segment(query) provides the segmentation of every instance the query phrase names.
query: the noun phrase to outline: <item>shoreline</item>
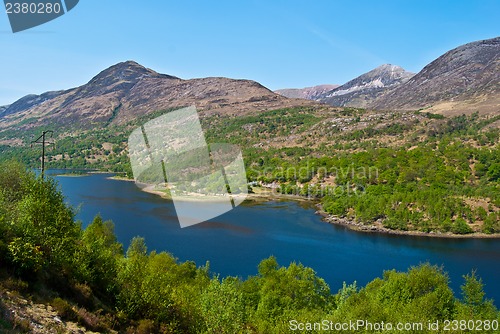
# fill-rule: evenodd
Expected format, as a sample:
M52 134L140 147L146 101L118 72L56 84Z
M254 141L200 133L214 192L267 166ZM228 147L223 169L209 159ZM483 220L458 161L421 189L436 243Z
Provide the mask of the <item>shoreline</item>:
M290 200L311 203L311 200L305 197L293 195L288 195L276 194L272 191L266 189L258 188L257 192L249 193L245 196L245 199L254 201L263 200L261 201L280 200ZM157 195L165 199L171 200L172 198L164 191L156 189L155 185L139 183L143 187L139 186L137 187L142 191L152 194ZM179 196L182 200L189 201L194 201L205 198L209 201L210 197L214 198L217 196L204 196L198 194L193 194L193 196ZM131 182L135 182L134 179L130 179L126 177L120 176L113 176L107 177L107 179L121 181ZM233 198L239 195L231 195ZM220 196L216 198L224 198L226 197Z
M425 232L413 230L406 231L400 230L394 230L383 227L381 223L366 225L347 218L335 216L323 211L319 203L317 212L315 213L323 217L322 220L330 224L335 225L342 226L352 231L363 233L374 233L390 235L421 237L439 238L450 239L496 239L500 238L500 233L491 234L487 234L480 232L475 232L467 234L458 234L438 232L438 231Z
M429 232L393 230L383 227L381 223L366 225L347 218L339 217L330 214L324 211L320 203L315 204L313 199L294 195L289 195L275 194L272 190L268 189L257 188L256 192L248 194L244 200L257 201L290 200L293 201L306 202L315 205L317 209L314 213L321 216L323 221L327 223L344 227L354 232L369 233L375 233L402 236L424 237L454 239L496 239L500 238L500 233L491 234L487 234L480 232L475 232L467 234L460 234L446 233L433 231ZM154 189L156 185L147 185L138 188L142 191L159 196L165 199L172 200L170 196L163 191ZM121 181L134 182L134 180L119 176L112 176L107 178L109 179ZM181 200L190 201L196 201L204 198L202 196L196 197L186 196ZM210 198L205 199L210 201Z
M110 176L106 178L106 179L122 181L133 182L135 182L134 179L131 179L127 177L123 176L113 175L114 176Z

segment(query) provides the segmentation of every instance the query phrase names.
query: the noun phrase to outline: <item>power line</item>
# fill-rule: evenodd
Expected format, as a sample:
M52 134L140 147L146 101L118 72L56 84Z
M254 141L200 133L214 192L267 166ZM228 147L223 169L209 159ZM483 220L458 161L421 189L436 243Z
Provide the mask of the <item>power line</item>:
M34 143L38 143L42 144L42 148L41 167L41 174L42 178L44 177L45 163L45 146L46 142L45 139L47 134L50 134L50 137L54 136L53 135L53 131L51 130L45 130L47 131L43 131L41 135L35 140L31 142L31 146L33 146ZM42 141L41 142L38 140L42 139Z

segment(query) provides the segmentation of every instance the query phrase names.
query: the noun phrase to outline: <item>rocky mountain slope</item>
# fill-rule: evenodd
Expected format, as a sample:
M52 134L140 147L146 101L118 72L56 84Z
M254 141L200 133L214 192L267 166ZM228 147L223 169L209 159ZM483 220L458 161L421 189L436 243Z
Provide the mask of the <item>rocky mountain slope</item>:
M46 334L60 333L71 334L97 334L97 332L91 331L79 324L75 322L65 320L63 321L57 311L50 305L42 303L37 303L20 295L18 291L11 291L0 288L0 333L14 334L21 333ZM117 331L109 331L113 334ZM14 329L7 329L12 326Z
M194 105L203 112L210 114L238 115L290 106L314 104L312 102L300 100L291 100L274 93L258 83L250 80L237 80L225 78L206 78L186 80L155 72L132 61L128 61L114 65L98 74L87 83L79 87L62 91L50 92L39 95L29 95L0 110L0 130L15 127L19 129L26 129L48 124L55 124L67 126L76 125L80 128L86 128L98 125L103 126L110 124L123 124L130 120L158 110Z
M301 88L302 89L295 88L275 90L275 94L276 93L289 98L297 98L313 100L318 100L321 96L327 92L339 87L339 85L324 84L326 85L320 85L311 87Z
M384 64L336 88L330 91L324 93L317 97L316 100L335 106L362 107L366 107L371 104L376 97L385 92L409 80L414 74L396 65Z
M474 42L460 46L444 54L429 64L410 80L378 98L369 106L378 109L403 109L407 110L423 108L427 108L431 111L475 111L498 112L500 108L500 36L496 38Z
M477 111L487 114L494 114L500 111L500 43L500 37L473 42L458 47L444 54L426 66L417 74L410 73L398 66L385 64L336 88L316 94L310 94L300 89L289 89L276 91L282 95L310 99L336 106L354 107L381 110L411 110L426 109L426 111L449 115L470 114Z

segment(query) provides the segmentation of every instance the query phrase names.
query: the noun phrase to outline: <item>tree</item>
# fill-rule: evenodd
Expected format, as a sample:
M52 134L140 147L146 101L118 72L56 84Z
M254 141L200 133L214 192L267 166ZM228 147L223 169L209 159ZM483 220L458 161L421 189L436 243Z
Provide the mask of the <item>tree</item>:
M494 181L500 180L500 163L493 163L488 169L487 175L489 179L489 180Z
M472 230L465 220L461 218L457 218L452 227L452 231L453 233L462 234L466 234L474 232Z
M484 284L482 282L481 278L477 277L475 271L470 272L472 273L463 276L465 281L461 288L463 305L460 316L469 319L494 319L499 316L495 313L495 308L492 301L485 299L485 294L483 288Z
M110 221L104 221L100 215L97 215L89 226L84 230L82 235L79 249L75 256L75 265L78 269L79 274L81 279L90 285L94 291L109 295L114 295L117 287L116 278L118 271L118 261L123 255L122 245L117 242L114 232L114 224Z
M441 268L427 264L423 264L412 268L407 272L399 272L395 270L385 271L382 279L375 279L357 292L352 289L342 303L338 303L337 308L333 314L333 321L345 321L363 319L372 322L417 322L424 320L439 320L452 319L455 313L456 301L451 290L448 285L448 278ZM337 300L342 300L341 295L337 295Z
M57 188L56 182L50 178L43 178L32 175L26 174L23 186L25 195L15 204L14 231L15 236L22 239L22 246L16 237L10 242L9 247L13 262L27 270L26 274L33 273L42 270L56 274L66 274L71 271L73 258L80 231L80 226L74 222L74 211L65 204L63 195ZM28 268L22 259L32 258L35 254L38 259L35 266Z
M301 264L291 263L288 268L285 267L277 268L276 258L272 257L268 259L263 260L259 266L260 282L260 299L257 306L256 315L259 319L266 319L266 323L261 323L258 329L264 332L269 330L268 326L273 326L280 321L288 319L298 312L305 311L312 311L323 312L330 306L332 301L329 288L323 279L317 277L315 272L311 268L305 267Z
M206 327L207 333L227 333L229 334L241 332L245 326L246 318L246 313L243 296L240 287L241 283L238 278L227 277L221 282L216 278L212 279L208 287L203 293L201 298L202 312L203 317Z
M498 213L492 212L490 213L489 213L484 221L483 228L482 227L483 232L489 234L494 233L500 231L500 221Z

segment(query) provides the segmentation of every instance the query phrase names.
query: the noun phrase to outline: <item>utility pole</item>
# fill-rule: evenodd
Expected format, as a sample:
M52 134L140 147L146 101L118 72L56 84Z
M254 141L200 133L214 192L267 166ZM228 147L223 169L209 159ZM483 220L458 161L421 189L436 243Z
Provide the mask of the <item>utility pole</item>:
M31 142L31 145L32 147L34 143L38 143L42 144L42 148L41 167L41 174L42 178L44 177L45 163L45 139L47 134L50 134L51 138L53 134L53 131L51 130L46 130L48 131L43 131L41 135L35 140ZM40 139L42 139L41 143L40 140Z

